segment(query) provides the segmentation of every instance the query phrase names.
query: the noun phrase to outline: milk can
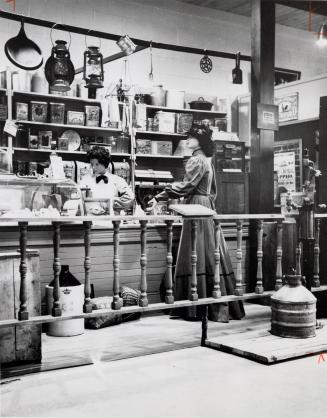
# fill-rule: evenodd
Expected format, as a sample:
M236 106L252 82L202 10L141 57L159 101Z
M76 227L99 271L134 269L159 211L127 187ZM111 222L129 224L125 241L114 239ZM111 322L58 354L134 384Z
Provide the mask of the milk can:
M272 311L271 326L271 333L280 337L297 338L307 338L315 336L316 322L316 299L312 293L301 284L301 275L286 275L285 285L280 288L271 298L271 307Z

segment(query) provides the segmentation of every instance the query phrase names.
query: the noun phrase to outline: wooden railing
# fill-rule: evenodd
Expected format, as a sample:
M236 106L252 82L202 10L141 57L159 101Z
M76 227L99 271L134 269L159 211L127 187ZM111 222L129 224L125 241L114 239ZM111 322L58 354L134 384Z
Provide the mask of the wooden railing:
M192 287L189 299L175 301L173 291L173 279L172 275L173 265L172 247L174 222L181 221L181 216L151 216L135 217L127 216L121 217L115 216L101 217L101 221L111 221L113 225L113 244L114 248L113 263L113 301L110 309L92 310L90 272L92 268L90 254L92 221L100 219L96 217L63 217L42 219L42 221L51 223L53 227L53 262L54 280L53 303L51 315L36 316L31 317L27 309L27 262L28 226L41 220L34 218L22 218L18 219L0 218L0 227L9 221L18 223L20 238L20 305L17 318L9 319L0 321L0 328L11 326L19 326L30 324L48 323L70 319L94 317L110 313L124 313L153 311L198 305L206 305L271 296L274 291L264 290L263 283L263 227L264 221L277 222L276 276L275 291L282 286L282 258L283 216L272 214L249 214L247 215L215 215L213 219L215 230L215 250L213 255L215 262L215 273L213 291L210 297L198 298L196 267L197 262L196 249L196 225L201 216L192 217L193 231L191 238L192 254L190 262L192 266ZM85 278L84 282L85 296L83 313L70 315L62 314L60 304L59 274L61 265L59 256L61 227L71 222L83 224L84 232L84 246L85 250L84 263ZM140 283L141 296L139 306L122 307L119 295L120 284L119 271L119 239L121 222L132 221L140 223L140 264L141 268ZM149 222L165 222L167 230L167 255L166 259L167 267L165 301L161 303L149 303L147 293L147 226ZM234 294L221 296L220 287L220 247L222 235L221 225L226 222L235 223L237 243L236 256L236 284ZM254 292L244 292L244 281L242 275L242 245L243 225L245 221L256 222L257 244L257 264L256 283ZM326 290L327 286L320 286L319 275L319 236L320 220L327 215L316 216L316 240L314 248L314 291ZM297 271L301 271L301 246L298 244L296 251ZM204 310L203 340L206 334L205 314Z

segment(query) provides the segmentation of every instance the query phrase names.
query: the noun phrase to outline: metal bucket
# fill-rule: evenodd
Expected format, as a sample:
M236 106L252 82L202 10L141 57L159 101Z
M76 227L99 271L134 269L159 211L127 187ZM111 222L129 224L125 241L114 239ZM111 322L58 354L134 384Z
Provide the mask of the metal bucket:
M295 338L307 338L315 336L316 322L316 299L311 292L301 285L301 276L286 276L286 284L271 297L271 307L272 311L271 326L271 333L280 337Z

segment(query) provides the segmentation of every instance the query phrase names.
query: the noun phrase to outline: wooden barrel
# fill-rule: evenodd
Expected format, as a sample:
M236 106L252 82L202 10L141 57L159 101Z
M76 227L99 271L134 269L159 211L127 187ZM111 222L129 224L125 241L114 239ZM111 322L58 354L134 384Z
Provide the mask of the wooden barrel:
M297 338L307 338L315 336L316 322L316 299L310 291L301 285L301 276L291 276L286 276L286 284L271 297L271 307L272 311L271 326L271 333L280 337Z

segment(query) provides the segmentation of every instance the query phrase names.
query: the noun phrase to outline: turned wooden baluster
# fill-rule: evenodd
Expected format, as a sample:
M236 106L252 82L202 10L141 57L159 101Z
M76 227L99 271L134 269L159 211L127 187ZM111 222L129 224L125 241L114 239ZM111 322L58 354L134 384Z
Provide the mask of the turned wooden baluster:
M173 259L172 252L173 229L173 222L172 220L168 220L167 222L166 220L167 230L167 258L166 256L167 264L166 289L165 302L166 304L170 304L174 303L173 289L172 270Z
M257 246L258 244L257 251L257 280L255 289L255 293L259 294L263 293L264 290L263 285L263 276L262 267L263 251L262 247L263 241L263 220L258 220L257 231Z
M242 274L242 228L243 224L242 220L238 220L237 223L237 246L236 257L237 261L236 278L236 285L234 294L238 296L239 296L243 295Z
M115 310L119 310L122 306L119 295L120 284L119 279L119 267L120 263L119 254L119 237L120 225L120 221L113 221L114 231L113 237L114 245L113 269L114 270L113 289L113 301L111 307Z
M191 289L190 300L193 301L197 301L198 299L197 286L197 253L196 249L197 235L197 221L195 220L191 220L191 246L192 250L191 255L192 275L191 280Z
M26 279L27 273L26 253L27 241L27 228L28 222L18 222L20 233L20 265L19 269L20 273L20 305L18 315L18 320L28 320L29 316L27 309L27 277Z
M214 230L215 228L215 254L214 252L215 260L215 266L214 283L212 295L213 298L218 298L221 296L220 283L220 242L221 236L220 221L215 219L214 221L215 225Z
M61 226L60 222L53 222L53 229L54 231L53 236L54 258L53 266L54 274L53 302L52 316L61 316L61 311L59 297L60 299L60 286L59 282L60 268L61 267L60 262L59 254L60 242L60 226Z
M275 291L279 290L282 286L282 253L283 255L282 247L282 243L283 227L282 220L278 220L277 223L277 247L276 254L277 258L276 269L276 276Z
M299 240L300 226L298 219L296 224L297 226L297 235L296 254L296 274L298 275L302 275L301 262L302 253L301 246L301 241Z
M83 308L83 313L88 313L92 312L92 305L90 296L91 294L90 273L91 267L90 251L91 243L91 230L92 222L90 221L83 222L84 226L84 242L85 256L84 263L85 279L84 290L85 298Z
M319 245L320 233L320 219L315 219L315 233L314 254L314 271L312 287L320 287L320 283L319 274L320 270L319 269L319 259L320 249Z
M147 260L146 249L146 238L147 222L149 221L140 221L141 229L141 255L140 259L141 271L141 281L140 286L141 294L139 304L139 306L144 307L148 306L147 290L146 271Z

